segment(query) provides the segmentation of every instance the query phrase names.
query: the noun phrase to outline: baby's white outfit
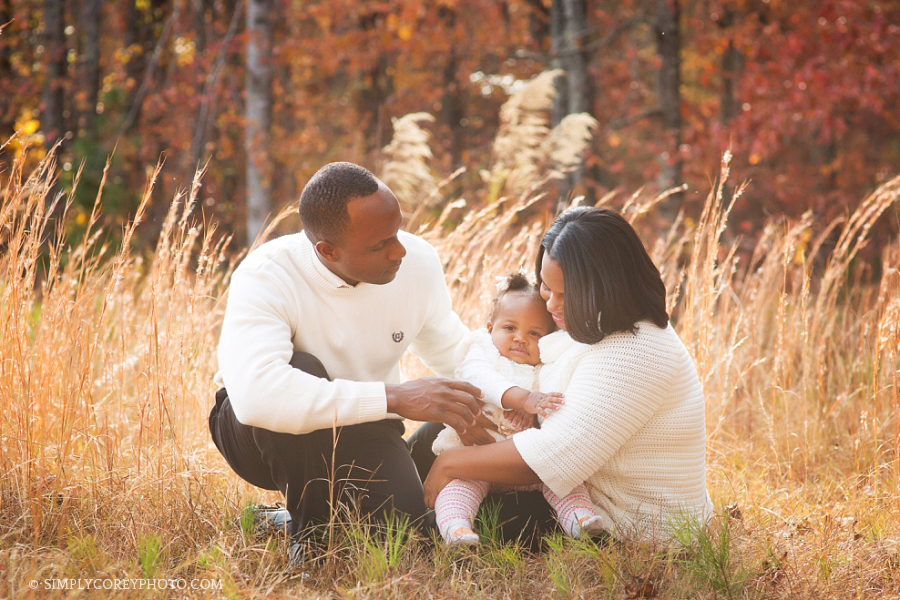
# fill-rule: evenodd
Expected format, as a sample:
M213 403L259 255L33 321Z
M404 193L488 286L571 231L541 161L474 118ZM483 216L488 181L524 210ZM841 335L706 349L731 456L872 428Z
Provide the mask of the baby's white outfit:
M535 366L517 363L501 355L494 345L489 332L483 328L470 333L457 349L457 361L460 365L455 374L456 378L472 383L483 390L485 404L483 412L500 430L488 432L498 441L503 440L516 431L504 420L504 411L501 401L503 393L512 386L502 384L509 381L513 386L533 391L537 389L538 373L541 365ZM433 453L437 455L450 448L459 447L463 445L456 431L447 425L436 437L432 447ZM486 363L493 368L485 368Z
M489 332L485 329L479 329L469 335L456 351L465 355L457 372L457 377L470 382L482 389L485 403L483 413L498 426L499 432L488 431L499 442L516 431L505 421L501 400L504 392L512 386L535 391L541 364L534 366L517 363L501 355L494 345ZM479 506L493 486L483 481L466 481L457 479L450 482L438 495L435 505L436 519L439 530L448 544L478 544L479 538L472 530L472 524ZM602 519L596 514L586 489L583 485L574 487L565 497L558 496L545 485L509 487L496 485L493 489L540 489L555 511L564 530L571 536L599 534L603 529ZM432 449L436 455L448 449L463 446L456 431L447 425L435 439Z

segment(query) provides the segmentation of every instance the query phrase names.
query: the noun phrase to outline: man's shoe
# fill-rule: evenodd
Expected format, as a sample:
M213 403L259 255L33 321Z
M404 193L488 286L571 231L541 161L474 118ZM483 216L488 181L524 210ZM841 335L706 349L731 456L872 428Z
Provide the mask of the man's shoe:
M279 505L272 506L266 505L259 505L255 507L255 534L265 536L274 535L283 535L289 533L292 521L292 519L287 509Z

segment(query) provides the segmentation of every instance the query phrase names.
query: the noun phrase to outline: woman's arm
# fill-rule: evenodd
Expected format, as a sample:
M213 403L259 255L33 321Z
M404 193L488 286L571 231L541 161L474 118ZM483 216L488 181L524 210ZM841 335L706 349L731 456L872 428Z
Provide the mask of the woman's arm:
M680 383L684 378L678 375L684 368L686 352L673 332L667 332L649 323L641 323L637 334L618 333L608 336L579 357L565 390L566 406L545 419L540 430L531 429L516 434L513 439L520 455L550 489L559 496L567 495L575 486L591 477L640 432L660 410L664 403L670 406L687 392ZM653 456L651 463L668 452L664 447L640 450ZM703 418L702 394L697 414L685 416L692 423ZM676 430L657 435L661 439L677 440L679 434Z
M448 450L439 455L431 468L424 484L426 506L432 507L439 492L453 479L465 479L489 481L493 483L511 485L528 485L542 482L524 460L511 439L499 442L482 446L470 446Z

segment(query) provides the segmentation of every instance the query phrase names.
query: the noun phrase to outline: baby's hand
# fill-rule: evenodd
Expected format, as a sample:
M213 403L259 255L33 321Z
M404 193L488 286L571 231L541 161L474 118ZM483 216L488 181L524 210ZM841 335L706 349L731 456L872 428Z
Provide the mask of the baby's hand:
M551 393L531 392L528 396L523 404L523 408L526 412L546 417L554 411L558 410L560 405L564 404L564 395L560 393Z
M521 431L533 427L535 424L535 416L523 410L513 409L504 412L503 418L515 432Z

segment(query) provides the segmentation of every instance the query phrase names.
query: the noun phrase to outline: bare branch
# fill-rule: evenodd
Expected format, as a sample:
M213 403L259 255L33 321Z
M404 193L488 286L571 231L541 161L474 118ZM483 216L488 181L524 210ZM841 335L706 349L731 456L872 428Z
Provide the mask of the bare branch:
M663 114L662 110L658 107L654 107L646 109L635 115L630 116L610 121L608 126L611 128L621 128L632 124L646 118L661 118Z
M226 60L228 48L237 30L243 10L243 0L238 0L235 6L233 15L225 36L222 41L216 58L204 83L201 105L193 138L190 153L185 157L187 161L185 168L194 168L200 158L201 149L209 131L212 117L215 113L216 97L212 94L212 90L219 78Z

